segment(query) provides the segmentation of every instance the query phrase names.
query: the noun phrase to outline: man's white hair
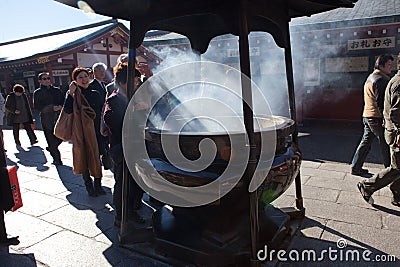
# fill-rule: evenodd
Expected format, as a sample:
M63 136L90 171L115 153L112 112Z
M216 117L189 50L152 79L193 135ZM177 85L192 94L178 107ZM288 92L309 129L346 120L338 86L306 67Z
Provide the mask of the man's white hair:
M92 69L93 71L98 67L100 66L104 68L104 70L107 70L107 65L101 62L97 62L93 64Z

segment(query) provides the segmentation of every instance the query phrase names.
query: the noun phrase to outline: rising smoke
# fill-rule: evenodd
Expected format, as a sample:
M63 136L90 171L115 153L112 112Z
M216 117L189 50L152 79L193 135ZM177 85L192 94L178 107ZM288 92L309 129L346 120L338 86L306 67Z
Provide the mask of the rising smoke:
M185 100L200 96L204 97L208 97L225 101L228 99L237 103L235 111L242 114L242 107L240 101L241 94L240 75L240 58L238 42L238 37L231 35L217 36L211 41L207 51L201 55L194 52L190 49L179 48L163 45L149 47L150 51L164 60L153 70L155 74L170 67L189 62L214 62L224 64L230 66L225 68L221 67L218 72L209 72L205 69L197 70L199 76L201 74L201 79L215 81L224 86L231 88L235 93L233 95L222 88L217 90L201 85L196 89L192 88L189 91L187 88L175 91L175 93ZM271 110L266 112L265 101L255 94L253 89L253 108L255 115L268 115L265 113L289 117L289 113L287 89L284 54L284 50L276 46L272 38L268 33L256 33L249 34L250 56L251 72L253 87L258 87L262 94L269 103ZM181 76L187 76L188 73L182 73ZM228 70L229 68L233 68L239 71ZM192 70L185 70L188 72Z

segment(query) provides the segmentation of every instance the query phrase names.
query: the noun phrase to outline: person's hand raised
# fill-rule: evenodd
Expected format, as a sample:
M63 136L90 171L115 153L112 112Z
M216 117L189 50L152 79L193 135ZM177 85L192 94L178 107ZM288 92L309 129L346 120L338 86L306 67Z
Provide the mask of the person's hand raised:
M60 105L56 105L58 106L53 106L53 110L56 111L60 111L62 108L62 106Z
M72 96L73 96L77 88L76 81L75 83L74 81L70 83L69 87L69 91L68 93Z

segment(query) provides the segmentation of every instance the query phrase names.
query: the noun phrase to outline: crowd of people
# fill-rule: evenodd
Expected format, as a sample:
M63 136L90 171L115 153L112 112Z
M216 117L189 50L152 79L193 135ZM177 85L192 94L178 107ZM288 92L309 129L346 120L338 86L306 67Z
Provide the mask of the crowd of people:
M46 150L50 152L54 165L63 165L60 152L58 147L64 141L72 141L73 170L74 174L81 174L87 193L91 197L107 194L102 187L102 164L105 169L110 169L114 172L115 183L113 193L113 203L115 207L115 225L120 227L122 214L122 188L123 166L124 159L122 149L122 127L124 115L128 104L127 91L128 54L120 54L113 69L113 80L110 84L105 83L107 67L104 63L100 62L93 64L92 68L76 67L72 73L72 81L65 96L60 89L52 85L50 73L44 72L38 74L38 82L40 86L33 92L33 108L39 112L42 128L47 144ZM11 93L5 98L0 96L0 181L4 192L1 192L0 211L0 243L13 243L17 242L16 238L11 238L7 236L4 223L4 213L11 209L12 205L11 190L7 183L8 177L2 127L3 116L6 116L7 125L12 127L15 144L18 149L21 145L19 137L20 126L24 128L29 138L31 146L38 142L34 129L32 112L24 86L20 84L15 84ZM143 191L130 176L129 183L128 219L140 223L144 223L144 219L137 212L140 208ZM57 135L56 129L60 123L61 112L65 118L71 118L72 123L68 124L69 129L62 129L71 133L69 138L65 139ZM136 86L140 85L145 77L144 73L149 73L149 69L140 69L136 64L134 77Z

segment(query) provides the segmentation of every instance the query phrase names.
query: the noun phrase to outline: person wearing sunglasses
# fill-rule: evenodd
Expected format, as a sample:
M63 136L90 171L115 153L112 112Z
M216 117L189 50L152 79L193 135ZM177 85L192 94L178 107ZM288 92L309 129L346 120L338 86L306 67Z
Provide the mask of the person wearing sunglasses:
M58 138L53 134L55 123L58 117L60 111L64 102L64 98L62 93L60 89L52 85L50 76L48 72L43 72L38 74L38 80L40 87L34 91L34 99L33 101L35 109L40 112L40 118L43 130L48 146L46 149L49 151L53 159L53 165L62 165L61 156L58 147L62 142L62 140Z

